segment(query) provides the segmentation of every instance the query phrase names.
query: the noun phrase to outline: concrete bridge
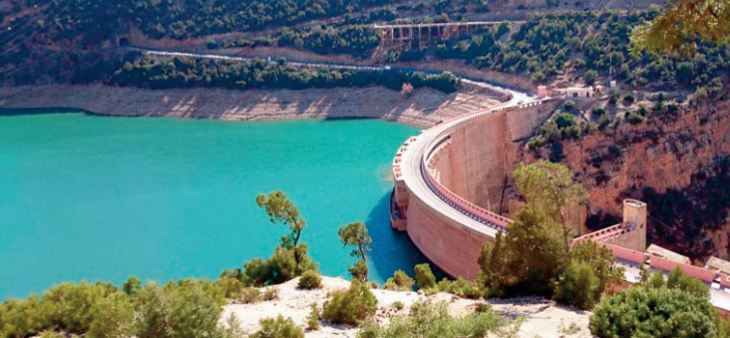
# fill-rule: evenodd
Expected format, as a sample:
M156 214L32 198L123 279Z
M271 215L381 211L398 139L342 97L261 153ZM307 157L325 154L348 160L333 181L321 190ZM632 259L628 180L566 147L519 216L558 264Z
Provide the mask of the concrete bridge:
M415 44L420 48L463 35L468 34L480 29L497 25L503 23L500 21L473 21L471 22L431 23L411 24L374 25L373 28L380 37L381 44L381 48L390 49L409 49Z

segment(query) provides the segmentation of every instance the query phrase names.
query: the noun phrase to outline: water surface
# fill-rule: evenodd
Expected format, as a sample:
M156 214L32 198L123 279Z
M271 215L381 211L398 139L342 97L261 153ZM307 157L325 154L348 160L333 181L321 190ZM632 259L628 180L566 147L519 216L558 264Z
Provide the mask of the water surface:
M388 221L389 173L392 156L403 140L418 132L413 127L377 120L258 122L236 122L150 118L118 118L89 116L79 113L0 116L0 299L38 292L62 281L99 280L121 283L130 275L157 281L190 277L216 277L223 268L239 267L245 259L269 256L286 227L269 223L263 211L255 205L255 194L276 189L287 191L309 223L302 235L323 274L347 276L347 266L353 262L337 237L338 226L358 219L366 222L374 239L370 276L380 282L398 268L408 268L424 260L404 234L392 232Z

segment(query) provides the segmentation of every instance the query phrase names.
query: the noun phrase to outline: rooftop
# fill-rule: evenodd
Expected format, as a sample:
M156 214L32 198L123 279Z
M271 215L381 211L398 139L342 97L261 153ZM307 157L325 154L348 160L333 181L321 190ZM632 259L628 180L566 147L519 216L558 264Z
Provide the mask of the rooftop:
M651 255L666 259L673 262L683 264L691 264L691 260L686 256L680 254L664 248L654 244L652 244L647 248L646 252Z

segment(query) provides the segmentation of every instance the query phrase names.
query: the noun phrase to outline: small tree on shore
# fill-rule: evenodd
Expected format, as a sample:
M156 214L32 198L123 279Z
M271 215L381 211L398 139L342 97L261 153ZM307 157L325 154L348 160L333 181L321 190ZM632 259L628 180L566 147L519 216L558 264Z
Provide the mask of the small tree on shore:
M366 284L368 278L367 255L370 250L370 245L373 239L369 236L367 228L365 224L361 222L354 222L341 227L338 232L341 240L345 246L352 246L354 247L350 254L353 257L359 258L359 261L352 267L349 270L353 277Z
M290 249L295 248L298 244L302 231L306 224L305 220L301 217L299 211L293 203L286 195L283 191L274 191L267 195L263 194L257 195L256 202L259 207L264 208L272 223L280 223L287 224L291 232L289 235L282 237L281 242L281 246L286 249Z

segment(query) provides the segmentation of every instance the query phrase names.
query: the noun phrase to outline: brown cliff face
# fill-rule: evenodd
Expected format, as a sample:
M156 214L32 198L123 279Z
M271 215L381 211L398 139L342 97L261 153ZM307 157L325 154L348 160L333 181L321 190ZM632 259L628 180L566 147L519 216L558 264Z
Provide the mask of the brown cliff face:
M577 178L589 191L587 226L593 230L611 225L620 220L622 199L634 198L646 201L649 207L650 221L649 240L695 258L703 258L711 254L728 257L728 235L730 231L730 219L727 212L730 207L730 100L684 111L674 116L659 114L650 116L647 122L634 125L623 122L617 128L599 131L578 140L563 142L563 163L569 166L576 174ZM539 157L548 158L549 149L542 149L539 154L525 151L520 157L529 162Z

